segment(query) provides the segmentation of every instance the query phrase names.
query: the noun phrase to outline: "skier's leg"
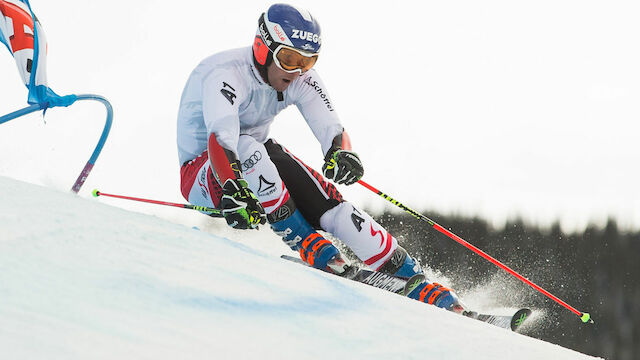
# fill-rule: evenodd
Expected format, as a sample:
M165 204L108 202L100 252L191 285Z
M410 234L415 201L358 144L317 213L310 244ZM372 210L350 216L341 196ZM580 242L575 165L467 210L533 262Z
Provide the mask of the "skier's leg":
M387 263L386 272L408 277L413 276L419 269L418 265L413 271L412 259L406 256L405 250L397 251L398 247L397 240L367 214L344 201L339 191L319 173L309 167L283 147L270 139L264 144L291 194L295 199L299 209L304 216L315 229L322 229L331 233L340 239L354 251L355 255L375 270ZM396 261L389 262L392 259Z
M380 225L369 215L348 202L343 202L327 211L320 217L320 226L326 231L331 233L340 239L367 265L373 269L378 270L385 264L390 262L398 247L397 240ZM393 258L394 262L397 266L393 269L389 268L387 272L398 275L401 267L408 277L413 276L418 269L404 269L403 264L398 261L405 259Z
M338 190L320 174L305 164L282 146L269 139L265 145L272 160L276 165L292 196L296 199L299 209L307 220L316 228L325 230L341 240L368 266L382 272L408 278L423 271L417 261L398 245L397 240L380 225L368 214L349 203L344 201ZM459 302L456 295L449 289L435 283L425 282L414 289L408 297L452 310Z
M321 229L331 233L340 239L353 250L355 254L373 269L378 269L390 259L398 247L397 240L389 234L367 214L357 209L343 200L342 196L335 186L329 182L320 174L305 164L282 146L270 139L265 144L271 159L275 164L280 174L298 205L299 210L314 228ZM407 270L407 277L414 275ZM399 269L394 269L390 273L394 273Z
M327 211L339 204L343 201L342 196L335 186L326 180L322 175L305 164L281 145L272 140L268 140L264 145L268 152L271 160L275 165L281 177L289 190L291 195L296 202L298 208L313 228L320 229L320 217Z
M389 233L368 214L348 202L343 202L322 215L320 222L323 229L333 234L344 242L366 264L379 271L407 278L422 272L419 262L410 256L405 249L399 246L396 239ZM463 311L457 308L460 304L456 294L450 289L439 284L426 281L414 289L408 296L419 301L429 303L448 310Z
M250 188L258 198L267 213L267 218L273 230L282 237L286 244L294 250L299 252L302 259L314 267L327 271L338 273L342 273L347 265L335 246L316 231L305 218L290 195L289 190L281 178L277 168L271 160L265 146L249 136L244 135L239 138L238 149L242 172Z

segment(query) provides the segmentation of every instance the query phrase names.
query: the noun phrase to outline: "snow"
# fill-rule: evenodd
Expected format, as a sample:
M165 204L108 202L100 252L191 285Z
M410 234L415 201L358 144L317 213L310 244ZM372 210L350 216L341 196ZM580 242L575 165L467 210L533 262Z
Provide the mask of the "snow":
M230 239L163 219L114 207L96 200L0 177L0 359L254 359L314 359L345 356L350 359L379 358L423 359L428 358L468 359L588 359L592 357L526 336L501 329L405 298L282 260L278 255L287 250L267 228L257 231L223 231Z

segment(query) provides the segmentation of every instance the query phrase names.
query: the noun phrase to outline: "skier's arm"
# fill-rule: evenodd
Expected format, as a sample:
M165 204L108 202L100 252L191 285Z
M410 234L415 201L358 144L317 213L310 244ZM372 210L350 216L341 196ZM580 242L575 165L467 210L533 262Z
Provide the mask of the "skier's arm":
M332 102L328 95L325 85L314 70L309 70L298 83L295 94L298 94L297 105L314 134L321 144L325 162L323 169L324 176L339 184L352 185L363 176L363 167L358 155L351 150L350 140L338 118Z
M266 215L263 208L256 197L249 188L247 183L242 177L236 152L239 135L239 126L238 107L242 100L242 96L246 96L240 82L231 74L223 72L209 74L203 81L203 115L209 135L208 142L208 149L209 159L215 176L222 186L223 194L220 203L223 215L230 226L239 229L255 228L260 224L266 223Z
M332 146L334 138L343 132L343 127L340 121L324 84L313 68L306 73L297 81L293 84L288 92L294 97L294 101L314 135L320 143L323 156L327 153Z

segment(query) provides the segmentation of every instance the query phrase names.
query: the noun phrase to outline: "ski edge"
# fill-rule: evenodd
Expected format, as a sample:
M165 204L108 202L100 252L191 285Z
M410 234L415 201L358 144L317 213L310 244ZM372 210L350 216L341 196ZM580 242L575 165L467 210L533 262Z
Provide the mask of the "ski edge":
M336 276L357 282L390 292L402 295L406 295L419 284L418 280L423 281L425 276L414 276L409 279L395 276L383 273L373 270L357 266L353 267L354 271L349 276ZM300 258L288 255L281 255L280 258L300 264L307 267L311 267L307 263L303 262Z
M344 277L347 279L392 292L405 296L412 292L415 288L425 280L425 274L417 274L408 279L401 278L390 275L377 272L373 270L358 267L352 278ZM480 313L470 318L495 326L517 332L522 325L530 316L533 312L528 308L521 308L512 315L502 315L484 314ZM384 286L379 286L371 282L367 282L367 279L371 277L371 274L379 274L391 278L406 282L403 287L397 291L390 290ZM280 258L309 267L310 266L300 259L300 258L288 255L281 255ZM363 278L358 278L357 274L362 272L366 272L371 273Z

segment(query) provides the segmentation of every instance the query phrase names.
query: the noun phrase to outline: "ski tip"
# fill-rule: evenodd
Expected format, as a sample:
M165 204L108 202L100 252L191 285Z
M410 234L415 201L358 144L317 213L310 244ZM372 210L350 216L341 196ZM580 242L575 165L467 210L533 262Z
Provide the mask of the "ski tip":
M517 331L520 326L529 318L532 313L532 312L529 308L524 308L519 310L513 315L511 322L511 330L513 331Z
M582 313L582 315L580 317L583 323L594 323L593 318L592 320L589 313Z
M92 192L93 197L98 197L100 194L101 193L97 190L99 189L94 189Z

